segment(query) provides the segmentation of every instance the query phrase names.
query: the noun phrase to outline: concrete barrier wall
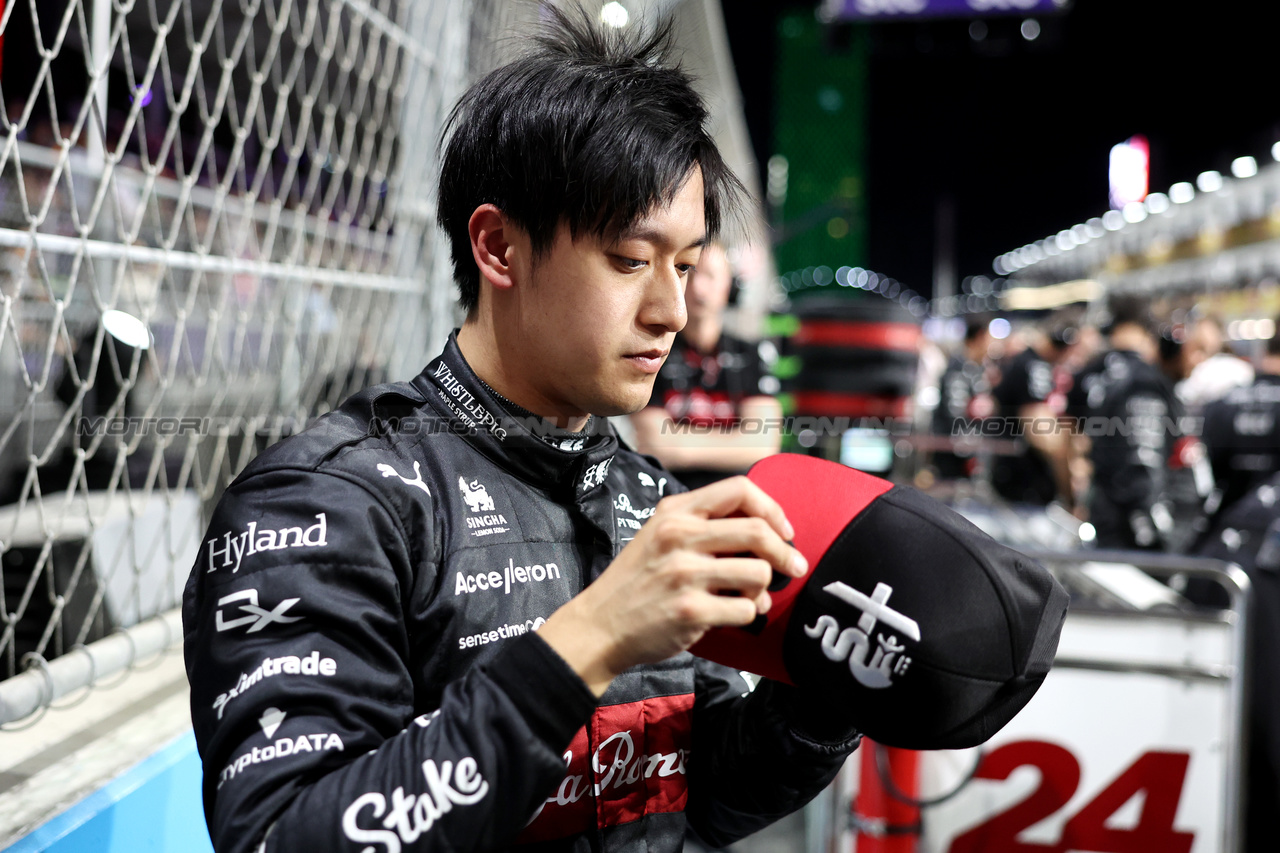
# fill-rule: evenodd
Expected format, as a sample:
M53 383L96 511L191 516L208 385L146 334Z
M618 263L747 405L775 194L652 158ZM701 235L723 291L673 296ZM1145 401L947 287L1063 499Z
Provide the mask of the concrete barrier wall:
M204 819L200 795L201 767L192 732L188 731L110 782L7 848L3 853L144 853L213 853Z

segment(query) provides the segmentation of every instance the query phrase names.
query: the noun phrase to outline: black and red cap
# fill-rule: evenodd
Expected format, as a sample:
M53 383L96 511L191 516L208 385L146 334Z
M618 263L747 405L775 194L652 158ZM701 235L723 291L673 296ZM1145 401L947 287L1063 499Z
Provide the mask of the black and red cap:
M811 457L783 454L759 462L747 476L778 502L796 530L794 544L811 564L809 575L772 593L773 605L762 625L711 630L691 651L706 658L805 688L823 701L843 704L857 728L880 743L914 749L964 748L984 742L1006 724L1032 697L1051 668L1067 606L1067 594L1041 564L995 541L946 506L920 493L835 463Z

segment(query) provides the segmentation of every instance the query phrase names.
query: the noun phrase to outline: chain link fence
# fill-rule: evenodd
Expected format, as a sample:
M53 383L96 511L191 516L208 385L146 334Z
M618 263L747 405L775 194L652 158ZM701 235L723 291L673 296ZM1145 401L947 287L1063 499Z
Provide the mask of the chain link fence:
M537 12L537 4L441 0L11 0L1 5L0 156L0 681L42 671L46 684L37 707L55 698L49 661L96 640L147 622L171 627L210 506L254 454L366 385L414 374L456 321L447 249L433 222L436 144L447 109L477 70L492 67L513 44L498 34ZM31 711L30 702L0 709L3 724Z
M254 455L369 384L413 376L458 321L447 244L434 219L438 140L447 111L469 82L513 54L541 15L541 0L0 0L0 630L0 727L25 726L53 702L180 640L179 600L213 502ZM721 150L750 185L754 176L717 0L633 0L635 20L674 14L690 69L703 80ZM595 11L604 0L580 0Z

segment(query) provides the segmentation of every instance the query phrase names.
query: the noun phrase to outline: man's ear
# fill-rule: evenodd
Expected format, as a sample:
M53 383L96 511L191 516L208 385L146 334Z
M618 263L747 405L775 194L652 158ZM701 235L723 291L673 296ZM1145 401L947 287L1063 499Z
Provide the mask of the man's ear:
M493 204L483 204L476 208L468 221L469 235L473 257L482 277L496 288L508 288L513 286L511 240L514 236L512 225L502 211Z

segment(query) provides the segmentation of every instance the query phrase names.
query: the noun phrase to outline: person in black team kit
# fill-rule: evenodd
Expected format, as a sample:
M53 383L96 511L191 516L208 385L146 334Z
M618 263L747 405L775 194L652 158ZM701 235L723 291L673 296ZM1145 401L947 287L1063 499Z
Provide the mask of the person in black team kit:
M1252 385L1233 390L1205 408L1203 438L1214 473L1216 489L1211 529L1196 553L1238 564L1247 574L1251 582L1250 611L1250 707L1247 715L1249 748L1245 805L1246 851L1280 850L1280 823L1275 818L1280 809L1280 338L1271 338ZM1223 607L1227 601L1212 596L1218 592L1203 585L1187 592L1192 598Z
M988 321L984 319L974 319L967 323L961 351L951 356L939 383L940 399L933 415L933 432L935 436L953 438L959 434L958 427L991 415L994 409L989 378L987 361L991 340ZM972 456L944 450L934 454L933 461L941 478L958 479L970 476Z
M636 433L637 449L656 458L688 488L697 488L747 470L756 462L779 451L781 442L781 406L768 392L778 381L770 376L759 347L723 332L724 313L733 284L729 257L722 246L713 242L704 248L686 291L687 322L658 373L648 406L631 417Z
M1218 494L1215 508L1223 510L1233 505L1253 488L1280 470L1280 335L1267 341L1267 351L1252 384L1228 392L1226 396L1208 405L1204 411L1203 441L1207 448Z
M779 505L744 477L684 493L664 468L619 443L605 417L639 411L685 317L684 286L701 252L743 192L705 130L707 111L672 55L670 29L603 31L586 15L545 6L549 27L531 51L474 84L451 115L440 181L439 220L448 233L466 321L420 376L358 393L309 429L266 450L230 485L215 510L184 595L185 650L195 733L204 765L204 804L217 853L483 851L523 846L540 851L678 851L689 825L711 846L725 845L797 809L828 784L859 740L844 710L775 681L750 688L738 672L691 656L685 650L713 626L749 625L769 608L772 571L797 579L808 571Z
M1057 428L1058 413L1050 406L1049 399L1055 388L1054 367L1066 357L1070 346L1069 328L1063 326L1046 333L1037 329L1032 331L1031 344L1002 366L1000 379L992 393L997 405L997 413L1005 425L1005 437L1020 437L1026 446L1020 455L995 457L992 467L992 484L998 494L1012 502L1045 505L1060 496L1068 503L1071 492L1068 463L1069 431Z
M1174 509L1169 491L1169 461L1179 437L1177 426L1182 413L1171 383L1158 369L1159 343L1142 303L1125 299L1111 305L1112 319L1107 329L1109 349L1077 372L1070 397L1069 411L1076 412L1083 403L1085 433L1089 438L1093 474L1088 517L1095 529L1099 548L1166 550L1174 531Z
M1272 851L1280 849L1280 717L1280 472L1259 480L1235 501L1221 509L1216 525L1204 539L1195 554L1236 564L1250 577L1247 654L1249 706L1245 714L1247 750L1244 793L1244 851ZM1221 587L1209 581L1191 581L1184 593L1196 603L1224 609L1230 604Z

